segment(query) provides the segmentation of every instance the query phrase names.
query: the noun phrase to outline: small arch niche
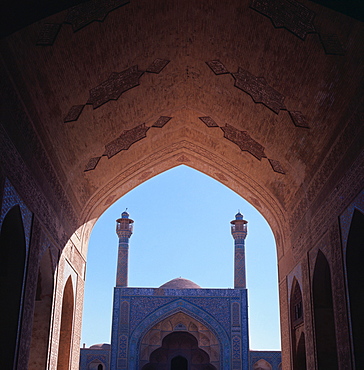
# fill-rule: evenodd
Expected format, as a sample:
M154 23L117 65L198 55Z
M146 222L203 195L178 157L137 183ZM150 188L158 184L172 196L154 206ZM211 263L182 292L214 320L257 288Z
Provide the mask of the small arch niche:
M5 217L1 226L0 237L0 295L1 299L0 310L0 328L2 335L0 335L0 345L2 349L2 355L1 359L2 363L8 364L10 369L13 363L16 368L16 351L18 340L18 328L21 312L23 289L23 284L26 260L26 243L22 217L19 204L9 210Z
M331 280L331 275L329 263L323 253L319 250L316 261L313 278L313 297L315 330L316 350L318 366L320 368L333 370L338 369L338 365L335 327Z

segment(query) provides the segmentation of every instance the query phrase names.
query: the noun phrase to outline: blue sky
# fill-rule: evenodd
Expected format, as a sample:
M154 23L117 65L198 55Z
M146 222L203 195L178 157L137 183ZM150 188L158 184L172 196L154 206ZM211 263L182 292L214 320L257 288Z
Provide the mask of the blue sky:
M88 252L84 308L81 343L86 343L86 347L98 343L110 343L113 288L115 286L118 239L115 231L117 219L126 208L134 222L134 232L130 239L129 254L129 287L157 287L174 278L181 277L192 280L203 288L233 288L233 266L234 242L230 232L230 223L239 209L248 223L248 235L246 239L246 256L247 284L249 300L249 317L250 349L280 350L280 344L277 271L277 263L275 243L270 227L258 211L238 195L220 183L197 171L185 166L179 166L154 177L131 191L111 206L98 220L91 234Z

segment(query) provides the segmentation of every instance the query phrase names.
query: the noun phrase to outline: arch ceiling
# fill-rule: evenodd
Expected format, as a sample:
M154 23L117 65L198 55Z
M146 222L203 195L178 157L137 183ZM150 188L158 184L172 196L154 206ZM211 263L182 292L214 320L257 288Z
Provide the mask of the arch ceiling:
M342 135L349 130L353 138L360 128L352 122L363 99L359 92L363 82L360 59L363 55L363 47L360 42L364 33L362 24L311 2L282 2L283 12L276 13L261 0L247 1L173 1L121 0L113 2L85 2L74 8L56 13L9 36L2 41L4 69L12 78L29 119L42 145L36 156L45 151L55 175L63 184L60 193L66 193L71 202L68 206L70 225L78 224L97 217L118 198L145 180L179 164L185 164L211 176L246 198L268 219L279 245L281 237L303 213L306 197L316 197L320 189L314 176L321 167L321 177L325 175L325 166L336 166L338 156L327 162L328 148L344 144L348 147L352 143ZM26 133L13 131L16 143L33 139ZM42 186L52 188L50 175ZM55 198L58 190L51 189Z

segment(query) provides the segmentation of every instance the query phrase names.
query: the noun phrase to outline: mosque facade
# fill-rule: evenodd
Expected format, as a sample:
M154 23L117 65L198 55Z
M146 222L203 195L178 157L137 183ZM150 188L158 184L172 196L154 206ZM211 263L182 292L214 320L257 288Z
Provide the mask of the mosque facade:
M192 281L182 278L176 278L157 288L140 288L128 287L128 258L129 240L133 231L133 221L125 210L117 221L116 231L119 238L118 259L116 283L114 294L111 344L99 344L81 349L80 362L80 370L124 370L129 369L152 370L261 370L281 370L281 351L250 351L249 346L248 315L248 300L246 284L245 259L245 239L247 235L247 222L239 211L231 223L231 231L235 245L234 268L234 289L204 289Z

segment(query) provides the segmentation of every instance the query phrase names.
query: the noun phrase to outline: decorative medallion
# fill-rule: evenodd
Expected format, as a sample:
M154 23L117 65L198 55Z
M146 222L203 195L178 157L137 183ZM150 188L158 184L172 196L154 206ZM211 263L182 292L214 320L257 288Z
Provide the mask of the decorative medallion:
M90 0L70 8L66 17L63 23L71 24L74 32L75 32L95 21L102 22L110 12L130 2L127 0ZM54 24L48 23L43 25L36 44L39 45L44 45L51 46L54 42L62 25L63 24Z
M89 99L84 105L76 105L71 108L64 119L64 123L75 121L78 119L83 109L86 104L92 105L94 110L111 100L118 100L122 94L140 84L140 78L146 71L139 70L138 66L135 65L121 72L112 72L108 79L103 82L89 91ZM156 59L149 68L154 65L152 73L160 73L162 70L169 62L168 60Z

